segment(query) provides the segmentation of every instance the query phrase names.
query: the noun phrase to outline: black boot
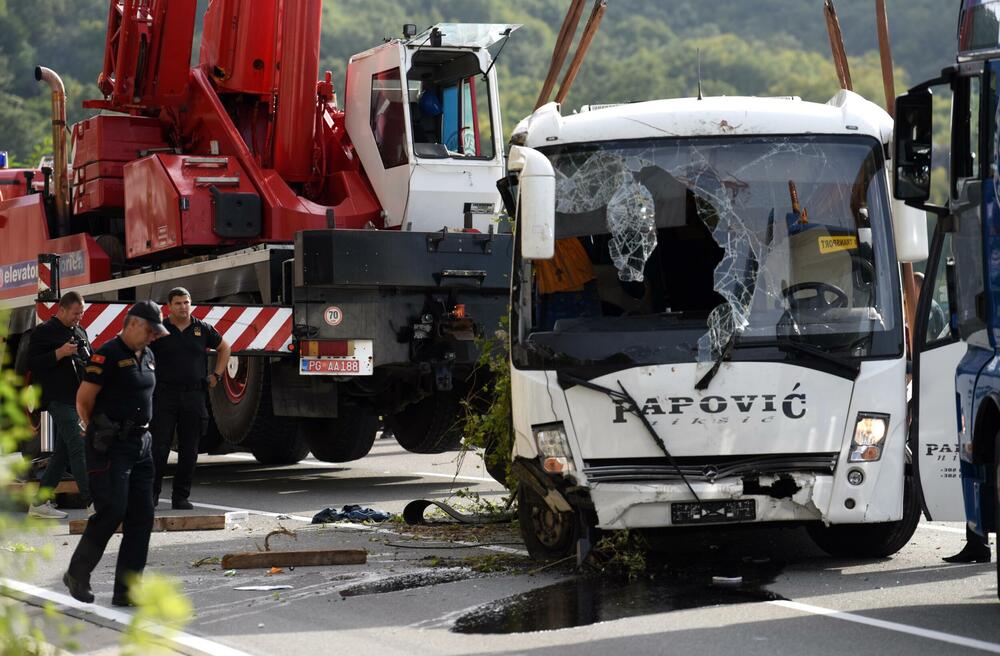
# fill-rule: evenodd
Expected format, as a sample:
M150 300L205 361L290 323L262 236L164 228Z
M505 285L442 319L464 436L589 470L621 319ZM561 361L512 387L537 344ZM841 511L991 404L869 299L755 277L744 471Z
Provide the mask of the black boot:
M991 551L989 547L978 543L967 542L964 548L957 554L943 558L944 561L950 563L987 563L991 561Z
M72 597L79 601L86 603L91 603L95 600L89 583L89 579L74 577L68 570L64 575L62 580L69 590Z
M991 561L992 553L987 539L968 528L966 530L966 543L962 550L957 554L942 559L946 562L953 563L987 563Z
M112 597L111 602L113 606L122 607L133 607L136 605L126 596L120 596L116 595Z
M177 510L193 510L193 505L186 499L176 498L172 500L172 509Z

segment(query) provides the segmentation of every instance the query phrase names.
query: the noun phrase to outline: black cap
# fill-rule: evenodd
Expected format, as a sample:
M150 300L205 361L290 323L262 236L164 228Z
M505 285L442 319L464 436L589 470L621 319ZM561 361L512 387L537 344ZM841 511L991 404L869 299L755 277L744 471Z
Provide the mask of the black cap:
M127 315L134 316L144 319L149 322L150 326L157 335L161 336L169 334L169 332L162 323L162 314L160 306L156 303L152 301L138 301L128 310Z

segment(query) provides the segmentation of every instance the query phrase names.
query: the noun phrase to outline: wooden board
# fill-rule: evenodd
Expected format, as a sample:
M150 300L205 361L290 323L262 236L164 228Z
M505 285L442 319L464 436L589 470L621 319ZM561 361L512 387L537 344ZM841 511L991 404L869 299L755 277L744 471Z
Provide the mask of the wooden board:
M153 532L174 531L220 530L225 528L225 515L213 515L203 516L194 515L190 516L164 516L154 517ZM71 520L69 526L71 535L82 534L87 524L87 519ZM121 533L121 525L115 531Z
M361 548L357 550L312 550L256 552L229 554L222 557L221 566L226 569L238 569L282 567L365 564L367 559L367 552Z

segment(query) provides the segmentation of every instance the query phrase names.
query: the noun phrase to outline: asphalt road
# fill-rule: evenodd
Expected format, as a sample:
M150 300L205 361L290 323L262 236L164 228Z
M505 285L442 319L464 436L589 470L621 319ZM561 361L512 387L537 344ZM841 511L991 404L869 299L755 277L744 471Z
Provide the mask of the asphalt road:
M877 655L1000 652L1000 615L995 565L946 565L940 558L961 548L964 537L961 525L922 524L909 545L891 559L858 562L830 559L813 546L802 529L710 531L660 536L649 559L655 578L629 583L616 576L578 577L567 564L542 569L526 558L517 535L509 527L409 529L395 522L377 527L307 524L322 508L356 504L399 513L408 501L419 498L465 502L454 495L461 489L498 502L504 495L472 455L459 466L453 455L421 456L406 453L393 440L379 440L368 458L341 466L309 460L292 467L263 467L242 454L202 458L192 496L198 515L249 509L250 516L219 531L153 534L148 569L178 577L197 610L195 618L173 644L178 652L232 654L331 653L426 654L828 654ZM4 574L28 595L29 609L36 614L43 599L51 600L81 628L76 635L80 653L94 653L114 646L131 614L109 606L117 536L92 579L98 603L84 606L66 597L59 579L77 538L68 534L66 522L53 522L45 536L23 536L27 545L53 544L54 557L30 577L20 572ZM211 560L224 554L261 549L266 535L280 526L296 535L271 537L272 549L363 548L370 554L366 565L296 568L270 577L261 570L240 570L231 576ZM237 591L247 585L291 585L279 591ZM739 585L712 577L743 578Z

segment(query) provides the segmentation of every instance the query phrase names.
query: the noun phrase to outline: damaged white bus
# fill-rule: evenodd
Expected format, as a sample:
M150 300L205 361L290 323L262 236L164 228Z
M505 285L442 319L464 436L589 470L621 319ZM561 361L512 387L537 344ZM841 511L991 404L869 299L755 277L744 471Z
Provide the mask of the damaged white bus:
M825 551L839 556L885 556L899 550L913 533L921 511L910 480L905 447L907 423L906 352L899 262L926 259L925 217L891 205L885 161L893 121L880 107L844 90L824 105L793 98L715 98L664 100L607 107L563 117L554 102L539 109L515 130L509 163L519 225L512 281L511 326L512 389L521 530L532 555L547 557L586 552L594 531L739 523L801 522Z

